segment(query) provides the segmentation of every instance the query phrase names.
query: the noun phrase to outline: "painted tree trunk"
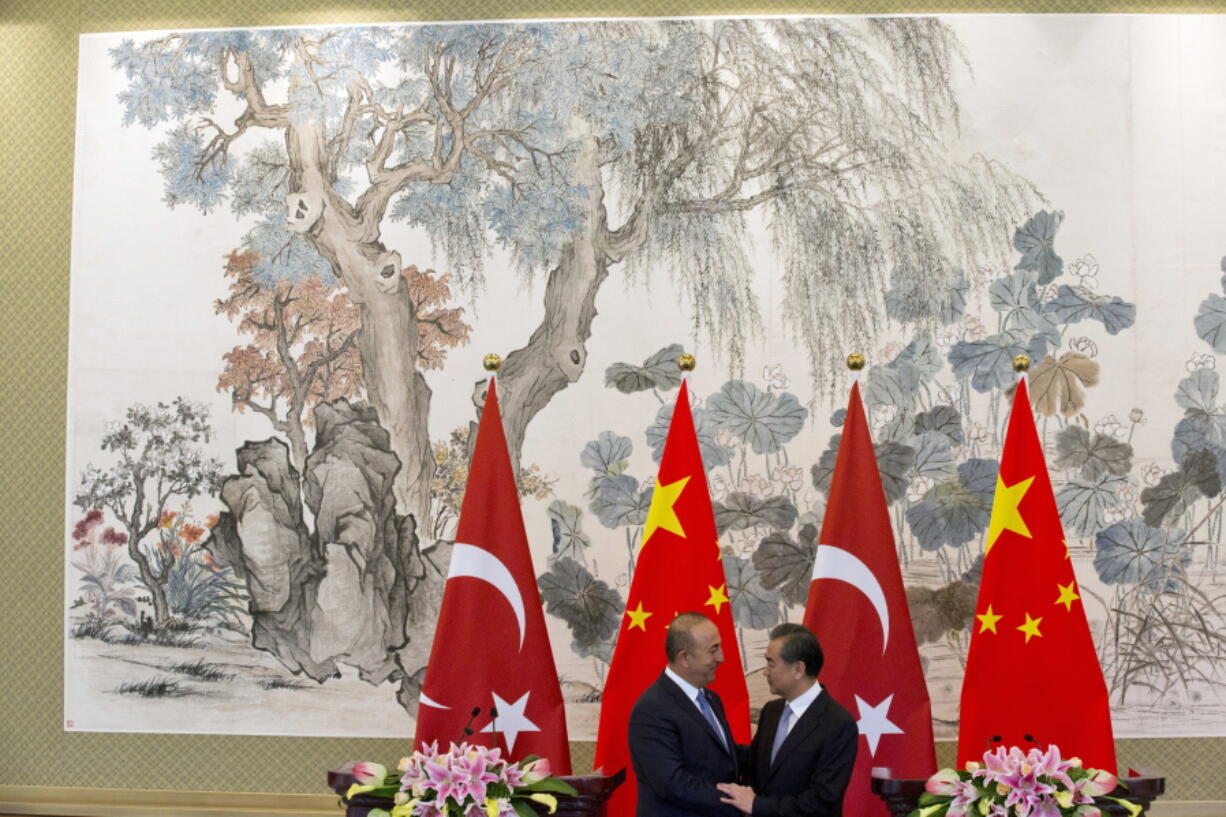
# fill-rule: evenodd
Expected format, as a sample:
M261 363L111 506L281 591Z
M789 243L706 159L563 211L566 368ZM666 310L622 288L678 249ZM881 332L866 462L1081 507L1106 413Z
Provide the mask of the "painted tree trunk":
M165 625L170 617L166 591L166 576L155 576L151 567L148 556L140 550L140 543L143 537L153 525L141 523L145 504L145 488L143 478L137 475L135 494L131 516L124 521L128 534L127 548L130 558L136 563L141 581L149 591L154 609L154 623L160 627ZM157 512L160 516L160 507Z
M607 278L610 261L604 249L604 239L607 232L603 190L595 140L587 139L579 155L577 181L589 189L584 226L564 247L558 264L549 274L545 294L545 315L525 346L508 354L499 374L499 400L513 466L518 474L526 427L557 393L578 380L585 368L587 356L586 342L591 334L591 324L596 314L595 299L600 287ZM485 386L483 381L478 384L474 398L479 408L483 403Z
M361 319L359 347L368 399L377 411L380 425L389 432L392 448L402 463L394 484L398 504L417 518L420 529L430 530L430 487L435 467L428 432L428 414L431 392L417 368L418 340L415 315L398 253L388 251L379 240L378 228L363 224L349 203L335 193L332 183L333 172L327 155L324 130L320 124L304 123L287 129L287 147L291 165L291 190L317 197L324 205L304 236L330 262L334 272L348 289L348 297L359 307Z

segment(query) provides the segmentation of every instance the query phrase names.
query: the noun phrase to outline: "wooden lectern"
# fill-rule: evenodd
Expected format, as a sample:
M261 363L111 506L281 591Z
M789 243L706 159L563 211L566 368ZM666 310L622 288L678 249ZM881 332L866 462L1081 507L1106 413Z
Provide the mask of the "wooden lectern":
M560 794L556 795L558 800L557 810L552 817L606 817L606 801L612 793L625 779L626 773L624 769L610 777L601 776L567 777L560 778L576 789L578 794L573 796ZM366 817L372 809L379 808L390 810L393 805L390 799L372 796L368 794L358 794L352 799L345 799L345 793L355 781L352 772L353 763L328 771L328 786L340 796L346 807L345 817ZM543 805L531 804L542 816L547 813Z

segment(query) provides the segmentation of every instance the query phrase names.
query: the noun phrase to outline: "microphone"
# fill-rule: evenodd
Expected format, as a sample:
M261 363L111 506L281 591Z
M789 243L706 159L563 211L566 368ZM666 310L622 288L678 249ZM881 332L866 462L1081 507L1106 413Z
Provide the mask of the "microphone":
M480 715L482 711L479 706L473 708L470 713L470 717L463 729L462 736L467 737L473 735L474 731L471 727L473 720Z
M1003 738L1000 734L992 736L984 742L985 747L985 751L992 751L992 744L1001 742Z

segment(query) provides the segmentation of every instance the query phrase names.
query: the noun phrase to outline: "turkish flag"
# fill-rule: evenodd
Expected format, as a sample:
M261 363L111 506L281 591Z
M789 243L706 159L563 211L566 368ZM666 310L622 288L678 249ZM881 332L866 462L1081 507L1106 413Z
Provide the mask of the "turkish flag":
M565 712L544 618L498 404L495 381L491 378L474 448L448 576L420 700L415 745L437 741L443 746L462 741L500 747L514 761L534 754L548 759L555 774L571 773Z
M633 815L637 798L637 788L630 762L627 732L630 713L639 696L660 675L666 664L664 642L667 625L681 612L700 612L719 627L725 660L709 688L719 694L736 742L749 743L749 700L706 477L690 407L687 381L682 382L664 447L623 616L603 692L594 766L608 776L626 768L627 782L613 793L608 810L609 815Z
M856 716L860 733L857 757L843 806L846 817L883 817L889 813L883 801L870 791L871 769L884 766L894 778L922 778L936 771L930 702L914 635L885 496L857 383L853 384L827 502L804 621L815 633L823 648L826 662L818 678L827 692Z
M958 763L981 760L985 750L1001 745L1019 747L1057 745L1063 757L1079 756L1086 766L1116 772L1108 693L1090 632L1031 409L1026 381L1020 378L1001 455L999 474L985 546L982 574L961 696Z

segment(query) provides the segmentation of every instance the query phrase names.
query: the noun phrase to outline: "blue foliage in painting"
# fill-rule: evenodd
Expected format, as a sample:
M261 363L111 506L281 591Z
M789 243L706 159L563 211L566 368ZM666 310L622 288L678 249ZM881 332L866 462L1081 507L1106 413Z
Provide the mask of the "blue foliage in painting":
M192 204L205 213L210 211L227 197L226 190L233 180L232 168L228 163L214 164L201 164L200 159L204 144L203 136L198 130L185 123L171 131L168 140L155 148L154 156L165 179L164 201L171 209L180 204Z
M691 410L704 466L709 471L716 467L726 465L731 461L732 451L716 441L716 433L721 429L718 423L706 410L692 405ZM652 450L653 461L660 462L675 404L670 403L662 406L657 413L655 421L646 431L647 441Z
M256 224L243 238L243 246L247 249L258 253L259 259L253 270L256 280L267 287L281 281L296 283L315 277L327 284L334 285L335 279L331 265L300 236L286 229L286 215L282 212L274 212Z
M1021 329L1012 329L974 341L961 341L952 346L948 358L958 379L969 377L972 386L976 391L984 393L997 389L1008 388L1016 379L1011 360L1017 355L1026 354L1033 360L1041 360L1046 354L1047 340L1044 334L1032 334L1031 330Z

